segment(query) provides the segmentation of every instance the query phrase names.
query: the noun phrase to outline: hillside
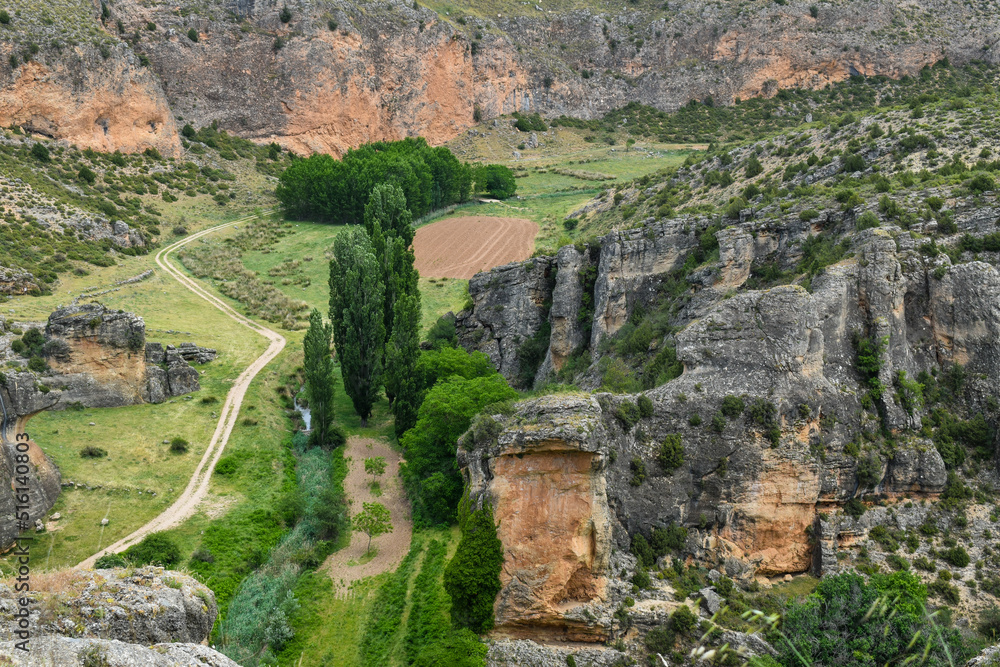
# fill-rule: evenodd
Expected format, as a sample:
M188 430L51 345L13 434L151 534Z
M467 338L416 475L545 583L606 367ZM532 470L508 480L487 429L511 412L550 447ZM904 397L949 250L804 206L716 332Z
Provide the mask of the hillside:
M440 3L306 1L141 3L136 1L58 0L52 3L15 3L8 22L0 25L4 65L0 68L0 122L101 150L140 151L150 146L177 156L180 125L208 126L214 122L232 134L262 142L276 141L298 152L340 152L365 142L420 134L435 144L449 140L477 122L519 110L591 119L634 101L670 112L693 100L727 105L797 87L816 89L854 75L902 77L945 58L956 64L997 61L996 4L987 1L962 3L922 0L904 6L882 1L840 2L665 3L640 0L612 8L585 0L561 0L543 5L508 1Z

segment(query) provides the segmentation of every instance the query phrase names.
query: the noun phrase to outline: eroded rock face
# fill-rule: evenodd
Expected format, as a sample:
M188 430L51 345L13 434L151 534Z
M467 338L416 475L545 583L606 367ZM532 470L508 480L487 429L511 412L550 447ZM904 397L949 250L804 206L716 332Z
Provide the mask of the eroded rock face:
M31 606L30 627L33 637L56 635L109 639L145 645L163 642L200 643L209 636L218 611L212 591L188 575L152 566L147 566L136 570L72 570L35 575L32 592L27 595L33 602ZM14 613L19 595L10 586L0 584L0 609L5 614ZM0 629L0 640L10 640L11 627Z
M602 471L606 464L603 429L597 400L588 396L553 396L521 405L517 419L497 417L498 438L477 440L471 451L459 454L466 467L471 496L479 503L492 503L499 536L506 550L501 577L502 589L496 604L497 632L509 636L529 636L571 641L599 641L607 637L608 628L576 618L571 612L590 602L605 599L611 546L611 521Z
M553 263L549 257L508 264L477 275L470 280L469 291L475 305L472 311L464 311L457 316L456 326L460 342L468 349L484 352L507 380L516 385L520 384L521 367L518 348L545 326L552 301L554 282Z

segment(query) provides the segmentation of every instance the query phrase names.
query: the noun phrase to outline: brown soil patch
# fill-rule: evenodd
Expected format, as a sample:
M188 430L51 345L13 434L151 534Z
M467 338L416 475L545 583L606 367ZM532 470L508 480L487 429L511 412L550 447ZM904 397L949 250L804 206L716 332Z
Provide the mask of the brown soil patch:
M522 218L505 218L482 216L468 216L444 220L417 229L414 240L415 265L421 276L469 279L479 272L512 262L529 258L534 250L534 239L538 231L538 225L533 221Z
M388 443L375 439L351 436L346 444L344 455L348 462L348 472L344 482L344 489L350 505L349 512L351 516L362 511L364 502L380 502L390 510L393 532L372 539L372 549L378 552L372 559L362 563L368 544L368 536L358 531L352 531L350 545L330 555L321 567L333 580L335 589L345 592L354 581L396 569L410 548L412 529L410 508L398 473L402 455L390 447ZM373 495L370 488L371 476L364 473L364 458L383 456L386 461L386 472L379 479L382 495L378 497Z

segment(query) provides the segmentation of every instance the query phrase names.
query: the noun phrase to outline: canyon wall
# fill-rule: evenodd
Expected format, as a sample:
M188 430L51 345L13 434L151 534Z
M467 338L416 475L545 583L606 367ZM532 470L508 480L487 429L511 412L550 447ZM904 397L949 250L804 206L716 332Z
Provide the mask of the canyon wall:
M719 258L680 276L677 271L710 220L685 217L612 233L590 248L563 247L557 255L499 267L470 281L473 310L458 314L459 340L467 349L485 351L511 383L532 384L515 352L530 337L547 336L549 351L534 380L549 381L570 356L585 360L573 379L580 387L597 389L610 342L634 313L663 307L662 287L685 281L674 302L675 333L651 342L644 364L669 342L683 368L682 374L641 394L556 394L519 403L512 415L492 415L496 428L474 426L460 444L460 459L474 497L493 503L506 556L495 614L500 634L523 638L522 626L533 626L533 636L569 640L601 638L608 630L599 611L615 571L604 554L628 550L634 535L679 524L689 531L683 554L740 581L806 571L837 572L837 548L857 544L877 522L854 522L835 511L857 497L936 499L950 479L941 452L920 426L932 411L919 400L907 400L903 380L927 371L941 376L958 363L964 368L961 404L949 407L963 414L986 413L1000 386L1000 302L996 253L955 256L927 253L915 236L883 220L881 228L854 231L858 210L828 211L809 223L798 216L756 220L749 214L716 233ZM818 234L850 243L844 259L814 276L809 283L748 290L746 282L761 263L794 268L801 258L804 240ZM994 229L1000 210L986 204L956 213L954 234L982 235ZM882 344L877 378L884 391L871 394L872 381L859 372L856 335ZM723 412L725 398L742 400L739 412ZM877 444L886 432L892 432L891 448ZM665 456L673 442L682 450Z
M695 2L639 7L548 10L530 4L497 16L439 12L399 0L362 5L346 2L192 2L152 4L123 0L109 5L102 21L101 6L81 3L76 21L90 30L71 46L61 42L59 29L26 11L3 30L13 37L0 50L13 65L0 68L0 122L99 149L179 151L178 117L198 127L214 123L235 134L261 141L275 141L302 154L317 151L338 154L363 142L420 135L435 143L447 141L475 123L477 108L484 119L518 110L591 118L634 101L671 111L693 99L727 103L792 87L818 87L856 75L902 77L946 57L955 62L998 59L997 16L983 7L922 0L905 6L879 1L820 6L814 15L806 2L754 7ZM290 13L283 22L279 11L287 5Z

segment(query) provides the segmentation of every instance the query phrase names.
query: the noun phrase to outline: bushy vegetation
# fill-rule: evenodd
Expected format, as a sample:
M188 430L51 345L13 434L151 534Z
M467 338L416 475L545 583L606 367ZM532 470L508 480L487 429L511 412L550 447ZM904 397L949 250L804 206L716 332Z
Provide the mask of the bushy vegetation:
M409 551L398 568L379 588L362 636L360 646L361 664L365 667L381 667L388 664L389 655L401 626L406 601L409 578L423 547L422 541L414 540Z
M160 565L169 568L181 561L181 550L174 540L164 533L152 533L136 544L128 548L122 555L130 564L138 566L149 564Z
M786 611L782 625L784 638L773 631L769 638L779 653L779 664L802 664L796 652L810 664L842 664L846 665L881 664L898 660L909 655L926 656L926 665L961 664L977 651L975 643L966 639L941 616L933 620L926 611L927 587L915 576L907 572L873 575L866 579L853 571L823 578L812 595L804 601L792 603Z
M467 496L463 501L459 513L459 523L462 535L455 555L445 570L444 579L445 587L452 599L451 615L456 624L478 633L485 633L493 627L495 599L501 588L499 576L504 559L504 547L498 538L491 505L486 501L479 510L472 507Z
M340 161L322 153L295 161L281 174L276 194L286 213L290 218L345 223L361 223L371 189L378 183L391 183L401 188L405 195L407 209L417 218L433 210L466 200L472 191L484 192L499 197L511 196L502 187L514 183L513 174L505 167L494 165L474 167L460 163L447 147L430 148L424 139L408 138L397 142L378 142L347 151Z

